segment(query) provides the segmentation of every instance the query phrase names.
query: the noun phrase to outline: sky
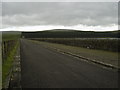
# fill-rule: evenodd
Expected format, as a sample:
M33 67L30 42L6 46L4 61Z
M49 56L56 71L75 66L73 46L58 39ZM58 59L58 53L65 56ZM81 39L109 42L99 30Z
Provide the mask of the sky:
M10 30L19 31L38 31L54 29L70 29L86 31L109 31L118 30L118 3L116 2L2 2L2 29L0 30L5 31L12 31Z

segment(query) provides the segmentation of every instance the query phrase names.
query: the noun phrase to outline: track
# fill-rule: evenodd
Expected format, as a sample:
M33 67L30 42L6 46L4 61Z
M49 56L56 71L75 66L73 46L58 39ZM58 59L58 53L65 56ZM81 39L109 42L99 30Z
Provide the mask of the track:
M34 43L30 41L22 39L21 42L21 67L22 73L21 71L22 88L117 88L118 86L118 72L116 71L104 69L96 65L92 64L79 60L76 59L78 58L73 58L72 56L64 55L60 53L44 48L42 45Z

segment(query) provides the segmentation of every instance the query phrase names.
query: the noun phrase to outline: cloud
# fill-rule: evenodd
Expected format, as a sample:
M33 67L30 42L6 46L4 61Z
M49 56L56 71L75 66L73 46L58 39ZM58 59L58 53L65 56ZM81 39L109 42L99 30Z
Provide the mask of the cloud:
M117 25L118 21L118 6L117 2L78 2L38 2L40 3L34 2L30 2L32 3L26 2L4 2L2 6L2 12L3 10L2 17L2 24L3 28L17 27L34 26L50 26L48 25L55 26L63 26L65 27L70 26L68 27L80 25L91 27L90 26L98 27L96 26L107 27L113 25ZM85 29L84 27L83 29Z
M43 25L29 26L17 27L13 27L2 29L0 30L5 31L12 31L10 30L15 31L17 30L18 31L41 31L45 30L58 29L71 29L75 30L88 31L109 31L118 30L118 25L113 24L113 25L102 27L104 26L89 26L80 24L78 25L69 26L57 25Z

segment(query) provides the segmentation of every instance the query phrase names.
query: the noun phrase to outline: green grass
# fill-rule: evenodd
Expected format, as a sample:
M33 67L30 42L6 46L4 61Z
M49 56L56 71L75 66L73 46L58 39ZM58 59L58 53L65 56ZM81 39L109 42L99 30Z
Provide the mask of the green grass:
M10 53L7 57L7 58L2 66L2 78L3 84L4 86L4 82L9 72L12 67L14 59L14 56L16 52L17 48L19 44L18 41L17 43Z
M19 33L20 34L16 34L12 33L14 34L2 34L2 41L14 40L18 40L16 39L20 38L21 34Z
M35 40L48 42L53 43L63 44L71 46L80 47L93 49L100 50L110 51L117 52L119 51L120 52L118 49L119 46L120 48L120 45L118 43L120 40L118 39L111 39L103 38L105 39L90 38L37 38L39 39L35 39Z
M2 42L7 41L15 40L13 41L17 42L9 53L6 57L6 59L5 59L3 64L2 65L2 86L4 86L5 82L6 79L11 69L13 64L14 58L16 52L17 46L18 48L19 42L18 41L21 35L21 33L19 32L3 32L2 35Z
M102 62L113 65L114 66L118 67L118 53L117 52L113 52L101 50L97 50L84 48L72 46L61 44L52 43L39 41L32 41L42 45L46 47L52 48L56 48L66 52L70 52L77 55L88 58L94 60Z
M7 56L6 60L3 61L5 61L3 65L2 63L2 81L4 86L4 82L13 64L14 56L16 52L16 50L19 44L18 39L20 38L21 34L20 32L2 32L2 41L4 41L15 40L17 43L9 53L8 57L7 55L6 58Z

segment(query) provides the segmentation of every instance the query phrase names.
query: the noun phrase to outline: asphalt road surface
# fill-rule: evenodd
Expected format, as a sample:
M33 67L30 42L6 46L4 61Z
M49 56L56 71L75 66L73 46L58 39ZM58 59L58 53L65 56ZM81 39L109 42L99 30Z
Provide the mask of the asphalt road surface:
M45 48L41 45L27 40L22 39L21 42L21 67L22 71L21 74L22 88L117 88L118 86L118 75L117 71L112 70L103 68L97 65L91 64L87 62L82 61L79 59L75 58L71 56L65 55L58 52L49 50L50 49Z

